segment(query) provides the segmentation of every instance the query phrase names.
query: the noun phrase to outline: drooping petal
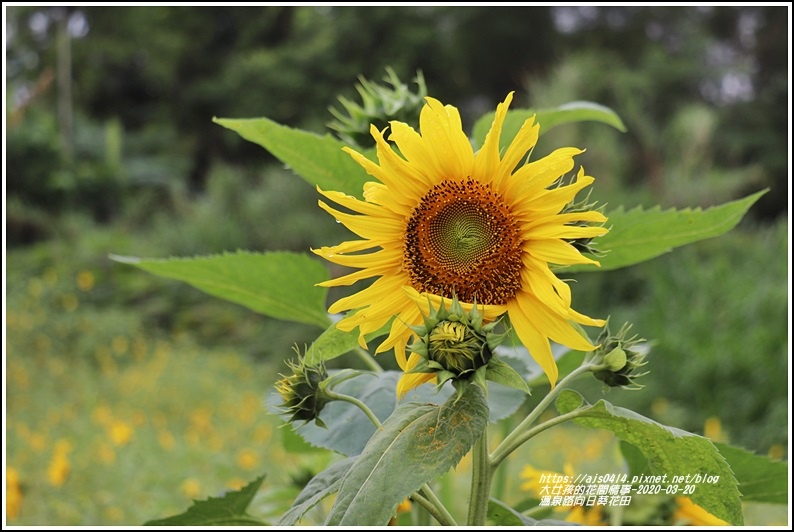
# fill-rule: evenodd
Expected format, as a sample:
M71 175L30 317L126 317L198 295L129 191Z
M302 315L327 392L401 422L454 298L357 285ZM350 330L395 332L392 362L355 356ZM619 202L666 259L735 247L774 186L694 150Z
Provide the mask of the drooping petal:
M508 302L507 306L510 322L522 343L529 351L532 358L536 361L547 376L553 389L557 381L559 373L547 336L539 331L521 308L515 299Z
M569 321L548 310L546 306L531 293L522 293L516 299L519 306L537 329L556 342L574 349L584 351L590 351L596 348L571 325Z

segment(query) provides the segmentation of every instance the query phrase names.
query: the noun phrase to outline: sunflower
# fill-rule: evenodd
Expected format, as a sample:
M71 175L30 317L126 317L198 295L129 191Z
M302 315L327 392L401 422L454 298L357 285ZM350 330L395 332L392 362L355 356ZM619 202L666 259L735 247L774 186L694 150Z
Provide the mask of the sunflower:
M398 364L405 372L398 385L398 395L434 378L433 374L407 373L420 361L418 353L406 357L406 345L412 334L410 326L421 324L430 308L455 295L467 312L476 304L487 323L506 313L517 335L554 386L559 374L548 340L588 352L596 348L571 322L598 327L605 323L572 310L570 287L553 273L549 265L599 264L583 255L566 240L597 237L608 230L600 225L607 220L599 211L561 212L592 179L580 169L574 181L564 186L559 179L574 168L573 158L583 150L564 147L537 161L520 164L537 142L540 126L528 118L504 153L500 153L500 134L513 93L496 110L494 121L483 145L476 154L463 130L458 109L428 97L420 115L420 134L403 122L391 121L389 140L395 142L399 155L374 125L369 129L376 143L378 165L350 148L344 148L376 181L364 184L363 201L343 193L318 189L324 197L354 213L340 211L319 200L321 207L361 238L312 251L336 264L360 270L320 284L324 286L340 286L375 277L372 285L331 305L328 312L354 311L336 324L343 332L359 328L359 344L366 348L365 336L392 321L388 337L376 348L376 354L393 348Z

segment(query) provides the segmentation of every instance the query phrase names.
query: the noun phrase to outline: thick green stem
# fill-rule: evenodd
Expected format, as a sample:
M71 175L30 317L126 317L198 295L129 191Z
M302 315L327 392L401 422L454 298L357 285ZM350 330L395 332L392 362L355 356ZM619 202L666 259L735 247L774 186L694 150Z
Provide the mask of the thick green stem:
M490 466L495 469L505 458L527 439L524 436L528 429L554 400L559 393L563 390L576 378L580 375L593 370L593 365L586 362L583 365L577 368L559 382L539 403L535 408L499 445L490 456Z
M488 453L488 430L486 425L485 430L475 445L473 450L472 473L472 480L470 500L467 525L472 526L484 526L486 522L488 503L490 495L490 488L493 468L490 465Z
M357 356L361 359L364 364L368 366L371 370L382 373L383 369L369 352L359 347L357 347L354 351Z
M339 393L326 389L325 392L327 396L333 399L347 402L353 404L363 411L374 425L377 429L381 427L381 423L367 405L358 399L354 397Z

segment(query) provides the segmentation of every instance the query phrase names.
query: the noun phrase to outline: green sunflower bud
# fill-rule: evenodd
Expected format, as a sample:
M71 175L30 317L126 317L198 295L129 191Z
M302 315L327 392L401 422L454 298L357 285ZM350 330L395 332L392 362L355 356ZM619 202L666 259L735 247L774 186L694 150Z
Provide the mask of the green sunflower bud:
M326 395L322 383L328 379L328 374L323 364L315 366L306 365L302 356L298 352L298 362L287 361L286 363L292 374L288 376L281 374L282 379L277 382L275 386L283 401L279 406L283 411L285 415L290 415L289 422L302 421L307 423L313 420L318 426L325 427L325 425L318 416L326 404L332 400Z
M464 374L475 370L488 362L491 356L491 352L483 335L478 333L467 325L459 321L441 321L427 334L429 359L437 362L445 369L460 376Z
M387 76L383 79L392 87L377 84L359 76L359 83L355 87L362 99L361 105L342 96L337 97L344 108L344 112L330 106L329 110L335 119L326 125L336 132L338 137L346 143L364 148L374 146L374 141L370 133L370 124L374 125L381 131L386 128L392 119L414 125L418 124L419 114L425 103L424 98L428 95L422 72L418 71L415 80L418 89L415 93L410 91L408 85L401 82L392 68L386 67Z
M635 379L645 375L649 372L637 372L638 369L646 364L644 351L638 344L645 341L635 335L629 338L628 333L632 326L626 322L616 334L610 334L608 322L601 333L598 340L600 347L593 354L593 362L599 367L593 373L595 377L610 387L622 387L628 389L640 389L641 385L636 384Z
M482 374L484 379L486 367L493 357L493 351L502 341L506 333L494 333L498 320L483 326L483 317L475 304L469 313L464 310L454 295L449 310L445 305L443 299L438 309L430 308L430 315L425 317L423 326L411 327L419 339L409 347L410 351L420 354L424 359L410 373L435 373L439 387L448 380L455 382L469 379L476 374Z

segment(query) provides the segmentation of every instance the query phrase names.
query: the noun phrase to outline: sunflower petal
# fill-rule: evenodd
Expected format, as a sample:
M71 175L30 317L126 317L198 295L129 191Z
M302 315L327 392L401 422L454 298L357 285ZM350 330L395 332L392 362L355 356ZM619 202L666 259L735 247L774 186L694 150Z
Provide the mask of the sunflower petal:
M547 307L531 293L520 294L516 299L524 314L530 318L537 330L541 331L552 340L573 349L584 351L591 351L597 347L586 339L571 325L569 321L552 312L548 311Z
M503 124L510 104L513 98L513 92L510 92L504 102L498 104L492 125L486 136L484 143L480 150L476 153L472 178L485 182L489 182L496 176L496 172L500 162L500 140Z
M547 376L553 389L557 381L559 373L547 336L538 331L535 326L518 304L517 300L513 299L508 302L507 305L510 322L524 346L528 349L532 358L536 361Z

